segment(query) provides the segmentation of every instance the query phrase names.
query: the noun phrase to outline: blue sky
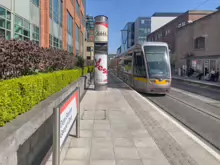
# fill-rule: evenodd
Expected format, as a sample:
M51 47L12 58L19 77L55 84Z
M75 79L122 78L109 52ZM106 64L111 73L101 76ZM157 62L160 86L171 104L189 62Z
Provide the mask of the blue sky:
M151 16L155 12L185 12L188 10L196 9L199 10L213 10L220 5L220 0L150 0L94 0L87 0L87 14L94 16L99 15L104 15L108 16L109 20L109 53L116 53L117 48L120 46L121 39L121 35L120 30L124 27L127 22L134 21L137 17L142 16Z

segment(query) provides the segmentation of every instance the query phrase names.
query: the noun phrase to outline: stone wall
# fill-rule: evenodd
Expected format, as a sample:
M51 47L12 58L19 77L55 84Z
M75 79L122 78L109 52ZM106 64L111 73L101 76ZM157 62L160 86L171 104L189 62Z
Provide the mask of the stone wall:
M78 81L71 84L67 87L43 101L28 112L18 117L10 123L6 124L5 126L0 128L0 165L39 165L42 161L52 145L53 116L53 108L60 104L62 100L66 97L78 86L80 89L80 100L81 100L90 84L91 80L93 77L93 73L92 73L80 78Z

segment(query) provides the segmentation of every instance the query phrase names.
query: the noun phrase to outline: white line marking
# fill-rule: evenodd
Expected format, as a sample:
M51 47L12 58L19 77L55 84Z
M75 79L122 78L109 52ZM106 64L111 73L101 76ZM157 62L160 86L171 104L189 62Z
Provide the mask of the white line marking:
M117 78L127 86L141 98L146 102L149 104L165 117L169 120L179 128L186 134L190 137L196 142L200 145L212 155L218 160L220 161L220 154L219 154L206 144L197 137L190 132L190 131L185 128L175 119L169 115L161 109L159 108L154 104L147 99L145 98L140 94L136 91L131 88L130 86L125 83L120 79L116 76Z
M219 101L212 99L209 98L204 96L200 96L200 95L189 92L179 89L172 87L171 89L174 91L179 92L194 98L198 99L207 103L218 103Z
M180 124L180 123L176 121L176 120L161 109L159 108L147 99L145 98L137 92L135 91L133 91L137 94L145 101L158 111L160 113L164 116L174 124L178 127L186 134L190 137L196 142L200 145L216 158L216 159L220 161L220 155L210 147L202 141L197 137L194 135L188 130L181 125Z

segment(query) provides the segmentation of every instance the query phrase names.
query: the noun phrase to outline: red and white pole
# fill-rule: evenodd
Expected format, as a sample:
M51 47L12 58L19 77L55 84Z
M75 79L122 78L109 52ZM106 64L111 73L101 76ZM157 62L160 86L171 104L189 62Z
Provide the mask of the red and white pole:
M94 51L95 55L94 54L95 62L95 79L94 77L95 83L95 89L98 90L105 90L107 89L108 77L107 63L108 47L108 18L105 16L96 16L95 19L95 38L94 43L95 47Z

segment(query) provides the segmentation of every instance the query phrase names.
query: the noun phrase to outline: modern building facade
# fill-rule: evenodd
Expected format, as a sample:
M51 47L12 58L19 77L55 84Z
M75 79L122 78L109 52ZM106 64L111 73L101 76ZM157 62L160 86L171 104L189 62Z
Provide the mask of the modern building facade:
M168 43L171 54L174 54L175 52L175 43L176 33L178 29L191 23L196 20L201 18L213 12L214 11L205 11L189 10L166 24L158 29L147 36L149 42L150 41L160 41Z
M117 56L121 54L122 50L121 52L121 46L117 48L117 53L116 51Z
M86 51L85 56L86 54L86 59L88 59L93 60L94 58L94 33L95 21L93 16L88 16L87 14L86 19L86 30L87 34L86 41L87 39L86 44Z
M177 13L171 12L173 13L167 12L157 12L155 13L151 16L151 33L163 26L174 19L184 13Z
M81 55L84 53L85 29L85 0L0 0L0 31L6 39L12 39L14 38L20 40L31 40L43 47L52 47L67 50L72 53L76 55Z
M176 61L176 68L182 68L186 65L186 68L191 68L190 67L197 71L202 72L204 72L205 68L207 68L209 72L213 69L217 71L218 70L220 69L220 45L219 47L220 39L220 35L219 31L220 23L220 12L219 10L215 12L197 20L192 23L187 25L184 27L178 29L177 31L176 38L176 42L175 46L177 58Z
M126 50L132 46L134 45L134 22L128 22L125 26L121 31L121 37L122 35L121 42L121 50L122 52Z
M149 17L139 17L135 20L134 27L134 44L138 44L137 43L141 44L146 41L147 41L147 35L151 33L151 18Z

